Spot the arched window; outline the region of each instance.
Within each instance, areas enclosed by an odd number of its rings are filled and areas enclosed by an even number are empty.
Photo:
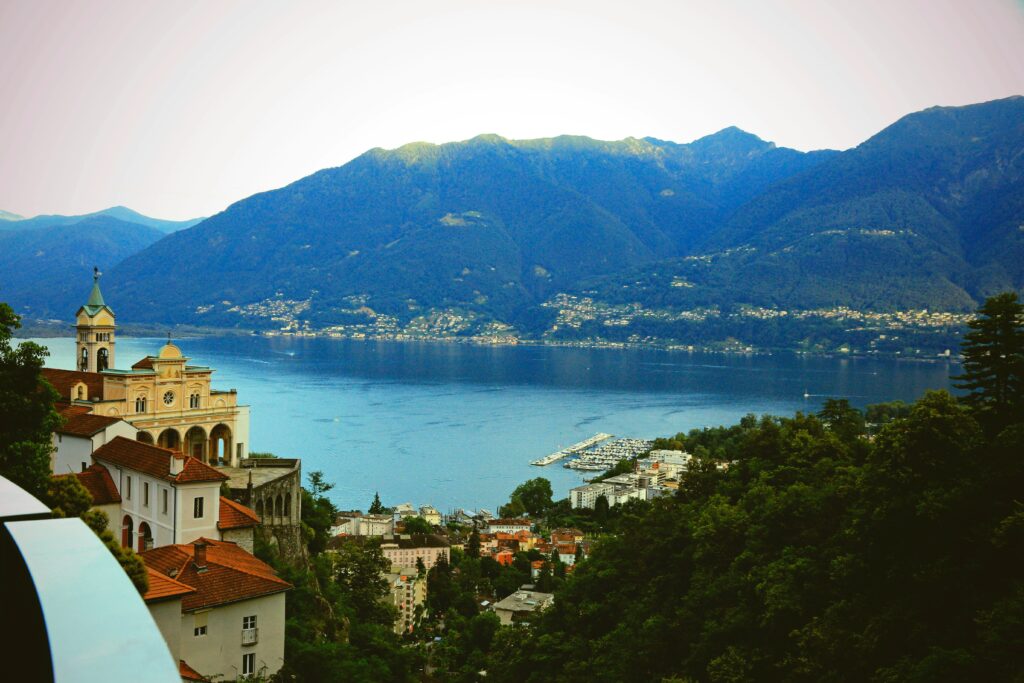
[[[136,398],[135,405],[135,413],[146,413],[146,397],[143,395],[141,395]]]
[[[122,546],[128,548],[132,547],[133,539],[133,519],[128,515],[126,515],[123,520],[122,525]]]
[[[80,366],[80,370],[84,372],[88,370],[88,348],[83,348],[81,353]]]
[[[154,540],[149,526],[146,522],[142,522],[139,527],[138,536],[138,552],[143,552],[153,548]]]
[[[196,393],[192,393],[189,398],[189,407],[192,409],[198,409],[200,406],[200,394]]]
[[[275,509],[274,513],[275,517],[282,517],[282,512],[283,502],[282,498],[279,494],[275,499],[274,505]]]
[[[99,348],[97,356],[97,371],[102,372],[108,368],[109,360],[109,351],[105,348]]]
[[[85,395],[85,387],[81,385],[79,385],[77,391],[77,397],[79,400],[83,400],[86,398]]]
[[[290,493],[285,495],[284,504],[284,508],[283,512],[284,516],[290,519],[291,511],[291,497]]]

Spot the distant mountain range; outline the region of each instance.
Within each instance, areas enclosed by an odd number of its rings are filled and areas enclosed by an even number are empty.
[[[467,335],[497,322],[526,336],[570,334],[565,325],[555,331],[558,294],[603,305],[673,311],[666,319],[694,309],[734,310],[753,306],[780,311],[841,307],[880,312],[915,309],[965,312],[996,291],[1024,288],[1024,97],[961,107],[937,107],[906,116],[854,149],[805,153],[779,147],[733,127],[685,145],[650,138],[605,142],[578,136],[519,141],[488,135],[445,145],[415,143],[393,150],[373,149],[341,167],[323,170],[280,189],[251,196],[187,230],[170,233],[112,267],[103,289],[123,320],[256,328],[279,327],[283,318],[312,329],[386,319],[398,326],[441,312],[472,323],[452,328]],[[33,310],[67,317],[64,301],[33,299]],[[629,320],[605,326],[622,337],[633,329]],[[0,295],[24,310],[24,304],[0,288]]]
[[[156,242],[167,234],[193,226],[203,220],[172,221],[150,218],[125,207],[118,206],[94,213],[74,216],[46,215],[27,219],[8,212],[0,212],[0,300],[11,303],[22,314],[33,318],[48,317],[67,319],[80,304],[82,286],[94,266],[105,270]]]

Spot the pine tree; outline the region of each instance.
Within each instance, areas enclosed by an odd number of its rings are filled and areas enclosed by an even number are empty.
[[[379,496],[379,492],[375,492],[374,498],[368,510],[369,514],[382,514],[385,512],[385,508],[382,503]]]
[[[988,299],[978,312],[979,316],[968,324],[971,329],[965,336],[962,346],[964,374],[954,377],[958,387],[969,392],[962,400],[976,410],[980,420],[998,430],[1007,424],[1024,409],[1024,308],[1015,293],[1007,292]]]

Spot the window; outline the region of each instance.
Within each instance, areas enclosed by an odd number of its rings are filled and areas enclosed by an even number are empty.
[[[146,399],[144,396],[136,397],[135,406],[135,413],[146,413]]]
[[[200,396],[198,393],[190,394],[190,401],[189,408],[196,409],[200,407]]]
[[[247,630],[256,628],[257,617],[254,615],[252,616],[247,616],[243,617],[243,629]]]
[[[130,500],[131,499],[132,487],[132,480],[130,476],[126,476],[125,493],[125,499]]]
[[[253,675],[255,672],[255,653],[244,654],[242,660],[242,675],[245,676]]]
[[[208,612],[194,613],[194,636],[199,637],[207,635],[207,626]]]
[[[204,503],[204,499],[202,497],[198,497],[194,499],[194,518],[197,519],[204,517],[204,511],[203,507]]]
[[[168,489],[162,489],[162,508],[161,510],[162,514],[167,514],[168,510]]]
[[[143,505],[149,508],[149,504],[150,499],[149,495],[150,491],[150,487],[149,482],[143,482]]]

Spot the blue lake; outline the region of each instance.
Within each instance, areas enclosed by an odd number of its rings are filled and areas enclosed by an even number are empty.
[[[858,406],[895,399],[912,400],[929,388],[950,388],[949,375],[959,371],[958,365],[875,359],[806,358],[794,355],[740,356],[661,351],[543,347],[489,347],[436,343],[365,342],[327,339],[240,337],[215,337],[175,340],[193,363],[215,367],[214,387],[238,389],[240,402],[251,405],[251,449],[302,458],[304,471],[322,470],[335,487],[330,496],[340,507],[366,509],[377,490],[385,504],[432,504],[442,510],[485,507],[495,511],[517,484],[532,477],[547,476],[559,498],[582,480],[580,475],[557,464],[540,469],[528,462],[599,432],[650,439],[698,427],[733,423],[747,413],[790,414],[797,410],[816,411],[825,397],[845,397]],[[116,365],[123,368],[160,348],[162,339],[121,338],[117,342]],[[71,338],[34,340],[50,347],[52,367],[74,368],[74,344]]]

